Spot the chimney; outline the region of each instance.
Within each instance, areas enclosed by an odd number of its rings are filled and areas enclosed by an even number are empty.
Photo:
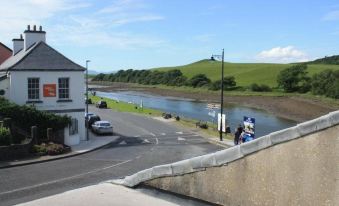
[[[13,42],[13,56],[17,54],[17,53],[23,49],[24,49],[24,40],[22,35],[21,33],[20,38],[17,38],[16,40],[16,38],[12,40]]]
[[[33,26],[33,30],[30,29],[30,25],[28,25],[26,30],[24,32],[25,37],[23,38],[25,39],[24,43],[24,47],[25,51],[30,48],[30,47],[36,43],[36,44],[42,41],[45,42],[46,42],[46,32],[42,30],[42,28],[40,25],[39,30],[40,31],[36,30],[36,25]]]

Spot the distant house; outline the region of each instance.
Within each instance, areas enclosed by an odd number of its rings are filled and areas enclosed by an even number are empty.
[[[73,62],[54,49],[46,43],[46,32],[42,30],[41,25],[38,31],[34,25],[33,29],[29,27],[24,32],[24,37],[17,39],[13,39],[13,51],[10,57],[0,65],[0,94],[11,101],[21,105],[33,105],[38,109],[62,115],[65,114],[72,118],[72,124],[64,130],[65,144],[72,145],[79,144],[80,140],[85,140],[85,131],[84,114],[85,110],[84,95],[84,72],[85,68]]]
[[[5,45],[0,42],[0,64],[1,64],[10,57],[11,57],[12,53],[12,50]]]

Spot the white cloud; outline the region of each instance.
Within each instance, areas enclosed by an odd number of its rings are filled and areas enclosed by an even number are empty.
[[[203,34],[195,36],[192,38],[196,41],[203,43],[208,43],[210,42],[216,38],[216,35],[212,34]]]
[[[298,62],[302,62],[309,61],[309,59],[308,55],[304,52],[299,50],[292,46],[288,46],[286,47],[276,47],[269,50],[265,50],[256,55],[256,57],[257,61],[275,63],[285,63]]]
[[[339,10],[334,10],[336,11],[332,11],[326,14],[323,18],[323,20],[328,21],[332,21],[339,20]]]

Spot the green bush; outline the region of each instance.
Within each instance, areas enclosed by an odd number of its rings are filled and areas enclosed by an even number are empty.
[[[211,81],[209,78],[207,78],[205,74],[198,74],[194,76],[187,82],[187,85],[195,88],[198,87],[200,87],[208,85]]]
[[[254,83],[250,85],[250,89],[251,91],[260,92],[269,92],[273,90],[267,85],[263,84],[259,85],[255,83]]]
[[[0,146],[4,146],[12,144],[11,143],[11,141],[12,137],[9,129],[4,127],[0,127]]]
[[[339,97],[339,71],[327,70],[326,70],[314,75],[313,76],[311,80],[311,90],[313,94],[320,95],[324,95],[333,98],[338,99]]]
[[[223,85],[224,89],[225,90],[230,90],[230,89],[235,87],[236,85],[235,77],[233,76],[228,76],[224,77]],[[217,90],[221,90],[221,80],[218,80],[216,81],[211,84],[209,89],[212,90],[216,91]]]
[[[54,143],[52,142],[48,142],[50,143],[43,143],[39,145],[34,145],[32,150],[34,150],[31,152],[41,155],[57,155],[65,153],[66,151],[65,147],[63,145]]]
[[[31,126],[38,126],[38,131],[40,136],[46,134],[47,128],[51,128],[55,131],[65,128],[70,123],[70,119],[67,115],[61,116],[57,115],[43,111],[38,110],[31,106],[20,106],[16,104],[12,103],[5,99],[0,97],[0,116],[11,118],[13,123],[17,126],[23,129],[29,133]]]
[[[286,92],[297,92],[299,91],[305,93],[306,91],[307,93],[306,88],[310,88],[304,85],[310,84],[309,83],[309,79],[307,76],[307,65],[305,64],[298,64],[283,70],[278,74],[277,79],[278,86],[281,88]]]

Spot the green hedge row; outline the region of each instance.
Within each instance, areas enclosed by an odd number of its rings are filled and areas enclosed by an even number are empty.
[[[38,110],[31,106],[22,106],[12,103],[5,99],[0,97],[0,116],[8,118],[11,118],[13,123],[17,126],[23,129],[29,133],[31,126],[38,126],[39,136],[42,137],[46,135],[47,128],[51,128],[55,131],[65,128],[71,122],[70,117],[66,116],[67,115],[61,116],[57,115],[43,111]]]

